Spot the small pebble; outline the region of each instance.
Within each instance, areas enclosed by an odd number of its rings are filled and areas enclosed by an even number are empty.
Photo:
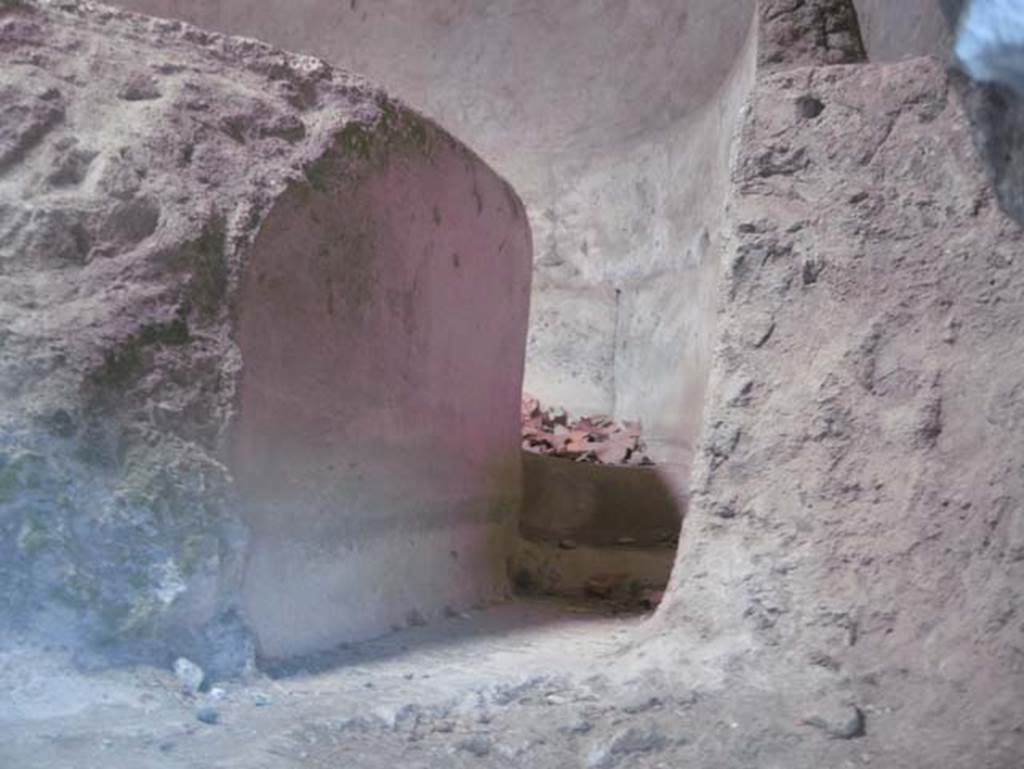
[[[588,734],[593,728],[592,723],[581,717],[559,729],[564,733],[573,734]]]
[[[493,745],[492,741],[487,737],[483,735],[475,735],[460,742],[457,746],[459,750],[467,752],[479,758],[485,757],[491,752]]]
[[[196,717],[200,722],[211,725],[217,724],[219,722],[220,714],[215,708],[208,706],[200,707],[196,712]]]
[[[660,708],[663,704],[661,699],[655,696],[639,696],[624,704],[621,708],[625,713],[633,715],[645,712],[649,710]]]
[[[848,705],[829,709],[823,707],[824,713],[820,713],[804,720],[804,724],[820,729],[833,739],[851,740],[863,737],[866,733],[866,718],[864,713],[859,707]]]

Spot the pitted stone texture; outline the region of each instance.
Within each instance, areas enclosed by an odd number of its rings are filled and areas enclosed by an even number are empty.
[[[761,0],[758,4],[759,25],[758,64],[763,69],[782,68],[800,66],[854,63],[866,59],[856,11],[851,0]]]
[[[868,53],[873,62],[894,61],[920,55],[933,55],[956,66],[953,50],[953,38],[961,12],[967,5],[961,0],[907,0],[897,3],[886,0],[855,0]],[[1015,92],[1008,84],[963,84],[964,100],[975,134],[975,142],[988,167],[1004,210],[1024,225],[1024,95]],[[988,19],[983,12],[974,23],[980,25],[980,33],[985,34],[986,21],[995,34],[1014,35],[1013,25],[1004,32],[999,28],[1003,18]],[[1004,9],[1000,2],[992,5],[985,3],[978,7]]]
[[[806,719],[814,697],[862,711],[867,735],[821,748],[822,766],[867,753],[885,766],[1007,767],[1024,755],[1020,586],[1024,578],[1024,233],[1001,211],[974,146],[964,107],[940,61],[918,58],[899,65],[792,69],[760,80],[743,133],[731,213],[734,226],[720,305],[719,332],[690,510],[662,623],[677,649],[686,649],[688,669],[701,670],[715,686],[736,686],[734,697],[753,676],[793,701],[786,718]],[[793,754],[805,761],[819,750],[809,743]]]
[[[6,630],[34,630],[76,645],[83,640],[143,656],[187,655],[211,671],[236,668],[250,655],[238,603],[247,539],[226,446],[237,418],[240,378],[248,364],[236,338],[237,317],[246,307],[242,289],[254,241],[280,200],[336,188],[356,199],[382,168],[432,169],[465,192],[458,204],[470,211],[474,178],[490,192],[499,212],[488,224],[495,250],[463,255],[473,273],[443,279],[491,292],[490,276],[508,285],[489,300],[512,317],[509,331],[492,325],[459,341],[469,351],[477,341],[495,351],[494,370],[511,360],[505,419],[500,404],[486,404],[489,418],[506,423],[509,456],[517,456],[518,379],[525,326],[529,249],[524,218],[514,195],[469,152],[365,82],[312,58],[282,53],[255,41],[209,33],[180,23],[135,16],[92,3],[39,1],[0,4],[0,618]],[[381,296],[366,282],[364,310],[383,303],[407,323],[429,323],[431,310],[419,299]],[[474,330],[480,323],[438,297],[436,306]],[[452,232],[473,232],[482,227],[466,217]],[[377,341],[383,351],[403,333],[395,320],[395,333]],[[363,200],[369,224],[381,209]],[[397,247],[386,259],[413,258]],[[436,202],[428,183],[422,207]],[[451,252],[436,254],[450,272]],[[462,361],[440,344],[434,352]],[[506,264],[495,278],[489,264]],[[315,223],[303,235],[315,239]]]

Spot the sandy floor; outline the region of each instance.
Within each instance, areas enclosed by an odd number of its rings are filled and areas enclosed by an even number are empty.
[[[6,769],[140,769],[144,767],[308,767],[608,766],[660,766],[674,739],[661,724],[643,722],[656,712],[663,719],[689,704],[684,696],[677,704],[650,693],[660,688],[653,670],[616,682],[616,653],[644,620],[638,615],[612,615],[602,605],[520,600],[279,668],[245,682],[214,684],[224,691],[184,696],[170,671],[146,668],[89,674],[78,673],[57,653],[6,652],[0,658],[0,680],[6,693],[0,700],[0,765]],[[216,724],[201,723],[196,714],[204,705],[216,709]]]

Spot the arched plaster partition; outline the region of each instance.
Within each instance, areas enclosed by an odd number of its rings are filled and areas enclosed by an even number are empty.
[[[388,131],[342,133],[337,151],[310,169],[310,182],[292,187],[269,215],[256,242],[239,295],[238,333],[244,364],[232,455],[242,515],[253,531],[243,587],[245,609],[265,656],[282,656],[329,648],[340,639],[355,640],[505,595],[507,538],[516,520],[519,464],[516,411],[521,378],[530,278],[530,236],[522,206],[510,188],[464,148],[418,123]]]
[[[653,0],[625,3],[615,0],[515,0],[490,4],[465,0],[345,2],[305,0],[254,3],[243,0],[119,0],[124,7],[262,39],[368,75],[434,119],[475,150],[514,185],[527,207],[536,250],[525,385],[546,404],[561,405],[577,413],[610,413],[621,419],[641,419],[655,460],[675,466],[671,474],[679,486],[686,477],[701,412],[710,346],[713,296],[718,272],[718,235],[727,186],[730,138],[753,72],[753,0]]]

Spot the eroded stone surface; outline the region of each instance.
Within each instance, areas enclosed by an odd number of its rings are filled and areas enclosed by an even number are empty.
[[[454,408],[436,389],[449,386],[443,371],[467,369],[472,391],[485,390],[472,376],[479,344],[491,351],[488,377],[505,375],[504,384],[467,404],[467,419],[453,429],[471,444],[478,408],[499,426],[488,435],[518,457],[517,402],[528,285],[529,242],[525,219],[513,193],[464,148],[363,81],[308,57],[284,54],[255,41],[225,37],[175,22],[133,16],[89,2],[6,2],[0,9],[0,618],[6,631],[36,630],[59,640],[145,656],[186,655],[213,672],[239,668],[252,652],[239,602],[249,538],[248,502],[238,491],[230,438],[253,419],[239,418],[242,376],[260,360],[261,343],[240,346],[237,324],[246,313],[250,260],[258,234],[287,246],[294,222],[274,212],[305,198],[329,219],[348,198],[370,236],[386,215],[419,217],[444,236],[418,238],[415,255],[404,243],[365,246],[356,258],[322,241],[322,260],[339,260],[336,306],[318,296],[310,319],[336,311],[380,361],[414,344],[425,351],[408,370],[422,393],[443,409]],[[447,507],[453,492],[468,515],[498,521],[514,503],[515,476],[494,473],[501,454],[487,450],[450,470],[468,486],[438,493]],[[402,392],[387,388],[394,371],[383,367],[381,391],[337,392],[349,404],[388,400],[392,422],[377,426],[381,437],[414,421]],[[384,173],[418,179],[419,200],[389,201],[379,195]],[[479,288],[507,326],[482,324],[461,299]],[[353,372],[369,364],[322,335],[308,357],[343,355]],[[284,269],[275,278],[284,292],[302,284],[304,271]],[[455,224],[436,229],[429,211],[443,202]],[[449,344],[425,332],[443,311]],[[301,234],[313,249],[325,231],[306,221]],[[352,489],[372,509],[377,487],[356,484]],[[481,596],[502,592],[501,580],[480,579]],[[475,534],[461,541],[467,564],[475,564]],[[344,445],[353,433],[325,426],[322,431]],[[294,531],[302,531],[301,507],[286,508]],[[460,273],[448,247],[467,246]],[[352,538],[329,541],[342,557]],[[373,275],[402,269],[387,286]],[[397,610],[441,611],[444,598],[438,606],[416,605]],[[452,563],[449,542],[442,543],[441,563]],[[478,223],[481,194],[491,208]],[[296,295],[310,302],[320,284]]]
[[[793,718],[807,718],[809,703],[821,697],[823,713],[856,707],[867,723],[839,729],[841,719],[811,715],[831,735],[865,731],[887,765],[1008,766],[1023,753],[1020,622],[1024,553],[1021,524],[1024,495],[1024,384],[1021,367],[1024,312],[1024,233],[1001,209],[976,150],[961,94],[937,60],[917,59],[898,65],[795,69],[760,79],[744,131],[734,179],[733,220],[702,450],[674,578],[662,617],[682,649],[702,648],[701,664],[687,654],[690,669],[740,693],[749,677],[773,676],[796,706]]]
[[[825,65],[853,63],[865,59],[865,53],[857,14],[852,0],[761,0],[758,4],[759,26],[758,65],[763,69],[782,68],[800,65]]]

